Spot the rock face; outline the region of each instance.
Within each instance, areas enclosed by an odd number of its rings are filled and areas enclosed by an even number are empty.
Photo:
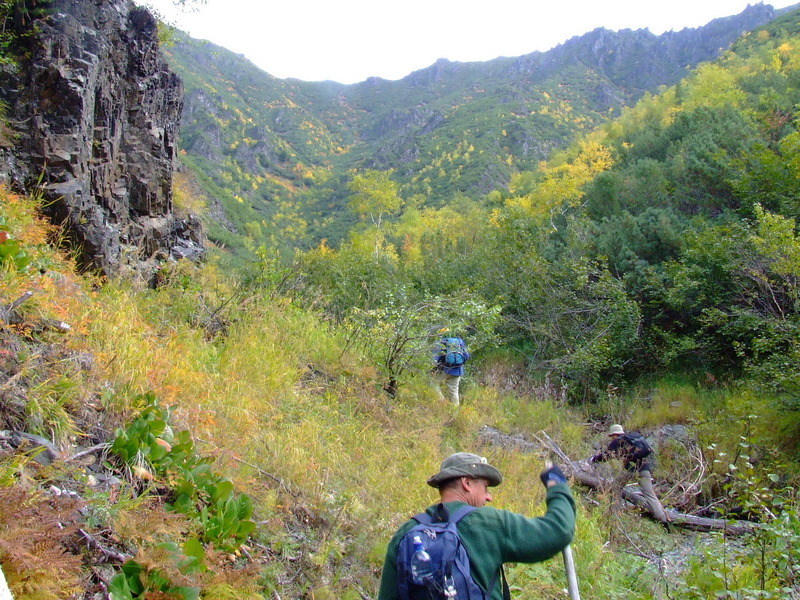
[[[170,70],[159,52],[156,22],[150,13],[127,0],[55,0],[30,40],[30,59],[22,62],[12,86],[3,86],[12,117],[21,127],[19,140],[5,161],[5,180],[27,192],[37,186],[43,191],[51,218],[65,225],[65,230],[78,249],[84,266],[97,268],[107,275],[149,272],[168,257],[203,258],[204,238],[198,219],[174,216],[171,185],[183,96],[182,80]]]

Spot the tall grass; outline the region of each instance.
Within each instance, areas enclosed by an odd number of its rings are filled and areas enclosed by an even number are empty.
[[[544,493],[537,474],[543,469],[543,456],[478,445],[479,428],[487,423],[526,434],[545,429],[569,445],[576,443],[575,428],[553,404],[506,396],[470,385],[460,409],[438,399],[425,381],[410,381],[392,401],[374,378],[374,367],[347,347],[336,331],[321,316],[287,302],[268,302],[256,295],[246,298],[243,309],[230,324],[225,335],[209,339],[183,309],[170,313],[165,306],[186,307],[180,289],[140,290],[117,283],[105,286],[94,308],[90,339],[106,377],[113,387],[131,391],[118,397],[121,402],[148,388],[174,407],[172,412],[204,442],[202,448],[218,457],[217,464],[255,499],[265,533],[282,548],[296,545],[280,523],[300,518],[299,528],[308,527],[301,548],[310,558],[325,554],[318,583],[342,592],[354,582],[341,574],[340,560],[357,561],[373,586],[390,533],[407,517],[435,501],[437,492],[424,483],[447,454],[464,449],[485,454],[506,473],[509,482],[497,489],[497,505],[539,515],[544,509]],[[343,548],[334,553],[329,546],[332,535]],[[219,274],[199,270],[195,277],[215,277]],[[117,406],[123,413],[133,407]]]
[[[145,291],[112,283],[101,292],[89,337],[114,388],[136,390],[151,389],[172,406],[174,415],[202,441],[201,448],[217,457],[217,465],[255,500],[264,542],[286,556],[302,556],[304,582],[296,587],[312,597],[344,597],[355,590],[374,591],[388,538],[405,519],[436,500],[436,492],[424,483],[447,454],[461,450],[483,453],[505,473],[506,482],[496,490],[494,505],[534,516],[544,511],[544,491],[537,477],[549,455],[513,447],[481,446],[479,432],[485,424],[530,439],[542,429],[575,459],[587,456],[606,436],[587,427],[598,413],[633,428],[653,429],[666,423],[692,426],[702,445],[714,440],[733,452],[735,443],[720,442],[720,427],[736,441],[747,413],[763,410],[754,397],[745,402],[744,392],[705,387],[671,378],[626,395],[610,393],[607,399],[591,407],[570,407],[554,394],[501,392],[468,380],[460,408],[438,399],[423,377],[405,382],[396,398],[391,399],[380,389],[373,366],[347,344],[322,316],[286,301],[272,301],[254,291],[243,296],[223,335],[209,336],[193,314],[198,308],[179,286]],[[588,495],[582,508],[574,547],[579,572],[589,574],[581,585],[595,598],[636,597],[668,597],[673,581],[659,570],[657,557],[674,549],[670,541],[636,515],[608,512],[612,498]],[[551,597],[566,585],[561,562],[557,559],[541,565],[512,567],[510,576],[516,597],[530,600]],[[664,445],[661,475],[673,477],[686,467],[686,456]],[[217,280],[221,274],[208,266],[193,275],[204,289],[230,289]],[[646,546],[651,557],[634,559],[615,550],[633,544]],[[768,430],[751,428],[751,434],[770,440]],[[270,570],[278,579],[286,573],[275,565]]]

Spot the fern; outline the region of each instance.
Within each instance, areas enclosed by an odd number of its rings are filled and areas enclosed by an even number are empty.
[[[45,494],[28,492],[19,486],[8,488],[0,488],[0,558],[9,586],[15,597],[45,600],[59,600],[81,591],[81,557],[71,551],[78,527],[82,503],[67,496],[49,496]]]

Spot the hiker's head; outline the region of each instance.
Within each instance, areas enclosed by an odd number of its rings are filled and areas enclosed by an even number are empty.
[[[624,434],[624,429],[622,425],[618,424],[613,424],[609,429],[608,436],[614,438]]]
[[[481,507],[493,499],[490,489],[492,483],[488,479],[481,477],[472,477],[463,476],[450,479],[438,486],[439,491],[442,502],[457,501],[462,501],[472,506]]]
[[[490,501],[491,497],[486,488],[499,485],[502,481],[502,475],[497,469],[489,464],[486,458],[468,452],[459,452],[449,456],[442,462],[439,472],[427,480],[428,485],[437,488],[442,492],[446,489],[460,488],[462,493],[473,492],[481,487],[484,495],[489,497],[483,502]],[[462,479],[472,480],[464,483]],[[486,484],[484,486],[479,480]]]

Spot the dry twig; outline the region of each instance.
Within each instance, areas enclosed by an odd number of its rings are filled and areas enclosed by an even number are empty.
[[[7,322],[12,312],[31,297],[33,295],[33,291],[26,291],[24,294],[9,304],[4,306],[0,306],[0,315],[3,321]]]
[[[110,448],[112,444],[108,443],[101,443],[83,450],[76,453],[72,455],[65,459],[65,462],[73,461],[98,451],[104,451]]]
[[[99,551],[107,558],[118,562],[123,563],[132,557],[127,555],[124,553],[104,547],[92,536],[83,529],[78,529],[79,533],[86,541],[89,546]]]
[[[297,493],[293,492],[283,480],[276,476],[247,461],[232,455],[229,456],[240,463],[252,468],[262,475],[273,480],[274,481],[279,484],[282,489],[293,497],[298,498],[299,496]],[[207,444],[212,444],[207,440],[197,438],[198,440]]]

